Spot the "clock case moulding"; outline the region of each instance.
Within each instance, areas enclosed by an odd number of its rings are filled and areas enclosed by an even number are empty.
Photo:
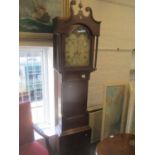
[[[57,17],[53,19],[54,27],[53,39],[54,51],[54,66],[60,73],[65,72],[70,72],[74,71],[74,72],[78,71],[80,72],[84,71],[90,72],[95,70],[96,68],[97,59],[98,43],[98,38],[100,34],[100,26],[101,22],[95,20],[93,17],[92,9],[89,7],[87,7],[85,8],[86,12],[90,12],[88,16],[84,16],[83,11],[80,9],[77,15],[74,14],[73,7],[74,3],[71,2],[70,9],[70,16],[65,18]],[[73,25],[78,25],[76,24],[86,27],[86,29],[88,29],[90,37],[91,42],[90,49],[89,65],[85,66],[66,66],[65,63],[65,38],[67,37],[71,30]]]

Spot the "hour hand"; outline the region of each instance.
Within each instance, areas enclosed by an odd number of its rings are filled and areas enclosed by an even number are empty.
[[[73,57],[76,58],[80,55],[79,54],[77,50],[76,53],[75,51]]]

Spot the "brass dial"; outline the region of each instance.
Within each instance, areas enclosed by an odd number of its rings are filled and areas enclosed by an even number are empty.
[[[65,62],[66,66],[74,66],[78,67],[83,66],[89,66],[90,46],[90,41],[88,33],[86,29],[82,26],[76,25],[75,30],[66,37],[65,42]]]

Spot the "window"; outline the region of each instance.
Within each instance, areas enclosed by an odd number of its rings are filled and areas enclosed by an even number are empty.
[[[54,87],[53,62],[52,47],[20,47],[20,51],[19,56],[20,56],[19,61],[19,102],[25,102],[30,101],[31,105],[33,123],[37,123],[37,124],[45,126],[48,125],[54,125],[54,104],[53,106],[54,100]]]

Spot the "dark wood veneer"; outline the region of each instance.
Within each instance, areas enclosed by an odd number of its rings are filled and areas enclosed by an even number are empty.
[[[80,8],[78,15],[74,15],[73,7],[71,6],[75,4],[72,0],[71,2],[70,13],[70,17],[66,18],[61,18],[57,17],[53,20],[55,27],[53,36],[54,54],[54,64],[55,72],[54,70],[55,78],[55,98],[56,124],[58,131],[60,135],[60,147],[61,155],[82,155],[87,155],[88,150],[82,152],[86,153],[81,154],[81,150],[85,150],[90,141],[91,130],[89,126],[88,117],[87,106],[88,84],[90,73],[96,69],[98,39],[100,31],[100,22],[96,21],[93,17],[91,8],[87,7],[86,11],[90,12],[88,16],[84,16]],[[72,26],[77,24],[84,26],[88,31],[91,43],[89,53],[89,65],[83,66],[69,66],[65,65],[65,39],[71,31]]]

